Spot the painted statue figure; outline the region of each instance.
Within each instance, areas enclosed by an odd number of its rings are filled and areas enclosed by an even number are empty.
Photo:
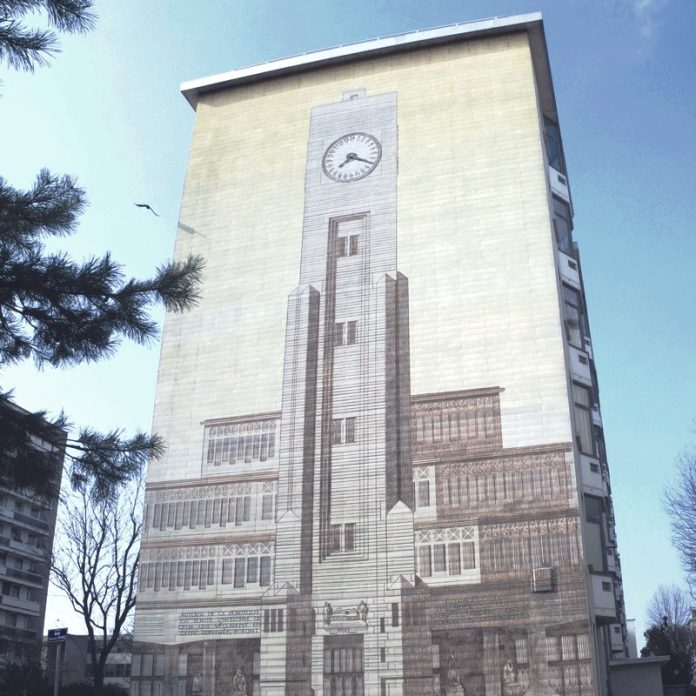
[[[247,696],[247,692],[246,679],[241,669],[237,669],[233,678],[232,685],[232,696]]]

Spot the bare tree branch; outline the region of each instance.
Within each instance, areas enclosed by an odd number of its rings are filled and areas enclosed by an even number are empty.
[[[142,506],[142,481],[139,477],[128,486],[121,489],[113,499],[95,501],[87,492],[74,492],[63,507],[58,526],[66,542],[54,555],[52,566],[52,581],[68,598],[74,610],[82,615],[88,635],[88,647],[95,689],[102,686],[107,657],[114,648],[135,605],[139,559],[139,544],[142,525],[140,514]]]
[[[693,599],[696,591],[696,449],[692,448],[683,452],[677,461],[677,475],[675,480],[665,493],[664,500],[665,508],[671,519],[672,533],[672,542],[680,555],[683,568],[686,573]]]

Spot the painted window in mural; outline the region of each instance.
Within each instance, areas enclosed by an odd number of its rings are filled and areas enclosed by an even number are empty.
[[[342,647],[329,647],[324,649],[324,696],[363,696],[363,671],[362,648],[358,646],[344,646]]]
[[[216,466],[224,464],[247,463],[254,461],[264,462],[275,457],[275,433],[260,433],[237,436],[228,435],[226,427],[220,426],[211,428],[208,436],[207,457],[207,463]]]
[[[264,522],[273,521],[275,516],[276,482],[250,482],[202,489],[187,489],[163,493],[151,493],[148,497],[146,516],[146,527],[150,530],[161,531],[172,530],[192,530],[215,527],[240,526],[248,526],[259,521]],[[167,496],[171,497],[176,496],[175,500],[161,500]]]
[[[347,418],[341,418],[333,419],[332,424],[332,444],[336,445],[343,444],[351,444],[356,442],[356,417],[349,417]]]
[[[444,529],[424,530],[416,533],[416,553],[417,571],[420,576],[426,578],[444,578],[452,576],[459,577],[477,569],[478,565],[477,560],[476,536],[474,528],[458,528],[454,529]]]
[[[349,321],[345,322],[339,322],[335,324],[334,335],[336,347],[355,345],[357,341],[357,321]]]
[[[359,252],[358,235],[351,235],[349,236],[344,236],[338,237],[336,243],[337,257],[356,256]]]

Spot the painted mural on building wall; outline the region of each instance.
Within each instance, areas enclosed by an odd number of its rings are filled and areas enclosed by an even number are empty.
[[[371,95],[358,88],[334,103],[312,107],[307,153],[304,220],[301,263],[298,287],[289,290],[282,393],[279,412],[228,416],[234,404],[219,403],[220,417],[201,422],[204,435],[200,460],[189,462],[199,478],[148,484],[136,625],[137,646],[131,681],[131,696],[520,696],[527,695],[590,696],[595,693],[593,666],[594,630],[588,614],[588,591],[572,442],[505,448],[501,431],[500,396],[507,385],[481,383],[480,388],[432,394],[411,394],[408,279],[399,272],[397,261],[397,96],[395,92]]]

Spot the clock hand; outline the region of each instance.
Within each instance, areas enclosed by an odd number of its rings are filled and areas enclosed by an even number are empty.
[[[373,162],[365,159],[355,153],[351,152],[346,155],[346,159],[343,163],[338,166],[341,168],[350,162],[354,161],[358,161],[371,164],[372,166]]]
[[[358,158],[357,154],[352,152],[351,152],[346,155],[346,159],[343,163],[339,165],[340,169],[348,163]]]

